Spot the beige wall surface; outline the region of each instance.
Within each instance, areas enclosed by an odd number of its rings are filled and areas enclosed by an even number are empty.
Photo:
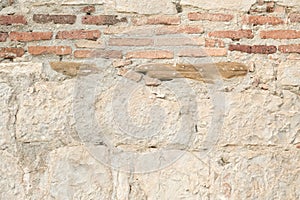
[[[7,200],[80,200],[147,200],[270,199],[300,200],[300,0],[294,0],[147,0],[31,0],[0,0],[0,189],[0,199]]]

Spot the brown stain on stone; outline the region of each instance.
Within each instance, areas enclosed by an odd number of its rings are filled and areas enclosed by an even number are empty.
[[[98,71],[96,67],[94,65],[81,63],[79,62],[50,62],[50,64],[51,68],[57,72],[62,74],[68,76],[74,77],[78,75],[83,75],[97,72]]]
[[[205,82],[212,83],[219,78],[230,79],[236,77],[245,76],[248,71],[248,67],[242,63],[232,62],[220,62],[218,63],[212,63],[194,64],[196,65],[190,64],[178,64],[174,65],[170,64],[147,64],[138,66],[135,71],[145,74],[152,78],[156,78],[160,80],[171,80],[177,78],[186,78],[199,81]]]

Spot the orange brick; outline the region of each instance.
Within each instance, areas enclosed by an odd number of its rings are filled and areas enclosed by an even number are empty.
[[[0,15],[0,25],[5,25],[20,24],[27,24],[27,21],[25,17],[21,15]]]
[[[165,50],[145,50],[141,51],[135,51],[129,52],[126,54],[126,58],[136,58],[153,59],[169,59],[174,57],[174,56],[173,52]]]
[[[72,51],[71,47],[67,46],[29,46],[28,48],[28,52],[33,55],[39,55],[50,54],[63,55],[67,55],[72,53]]]
[[[227,49],[225,48],[206,48],[204,49],[206,54],[213,57],[220,57],[227,56]]]
[[[0,48],[0,57],[3,58],[10,58],[21,57],[23,56],[25,52],[23,48]]]
[[[221,39],[216,39],[206,38],[205,41],[205,47],[225,47],[225,45],[224,41],[220,40]]]
[[[247,24],[258,25],[266,25],[264,24],[274,25],[283,24],[284,22],[281,18],[269,16],[244,16],[243,19],[243,23]]]
[[[236,30],[238,31],[231,30],[228,30],[224,31],[216,31],[208,33],[208,34],[210,37],[225,38],[230,38],[235,40],[243,38],[250,38],[250,39],[254,37],[252,30]]]
[[[300,31],[296,30],[272,30],[268,31],[261,31],[260,33],[260,37],[263,39],[269,39],[267,38],[276,39],[295,39],[300,38]]]
[[[212,21],[216,21],[227,22],[232,20],[234,16],[229,14],[212,13],[204,13],[196,12],[192,12],[188,14],[188,16],[189,20],[194,21],[205,20]]]
[[[207,48],[199,49],[201,48],[196,48],[194,49],[183,49],[178,52],[178,56],[181,57],[208,57],[206,56],[219,57],[226,56],[227,54],[227,49],[223,48]]]
[[[69,31],[59,31],[56,36],[57,39],[86,39],[95,40],[99,38],[101,33],[100,32],[99,30],[73,30]]]
[[[280,52],[285,53],[300,53],[300,44],[293,44],[289,45],[280,45],[278,49],[279,49]]]
[[[50,40],[52,37],[52,32],[11,32],[9,36],[12,41],[21,41],[26,42],[31,41],[46,40]]]
[[[112,58],[122,58],[122,53],[121,51],[111,50],[76,50],[74,53],[74,57],[79,58]]]

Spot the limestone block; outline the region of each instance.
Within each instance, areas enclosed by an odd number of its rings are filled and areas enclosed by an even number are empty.
[[[255,0],[244,0],[240,1],[232,0],[216,1],[206,0],[182,0],[181,3],[183,5],[189,5],[204,9],[210,10],[225,9],[236,10],[247,11],[250,9],[251,5],[255,3],[257,1]],[[298,0],[294,0],[296,1]]]
[[[106,1],[104,0],[63,0],[62,3],[62,5],[82,5],[97,4],[102,4]]]
[[[18,159],[12,155],[4,151],[0,151],[0,160],[1,158],[0,167],[0,198],[3,199],[25,199],[25,194],[27,188],[28,190],[28,180],[26,176],[24,174],[23,169],[19,166],[18,161]]]
[[[288,86],[299,86],[300,84],[300,69],[299,62],[296,60],[292,60],[290,61],[283,62],[279,65],[278,70],[278,81],[279,81],[281,85]]]
[[[45,199],[51,198],[62,199],[109,199],[112,192],[112,177],[109,169],[93,158],[85,148],[84,146],[75,146],[73,147],[66,147],[60,148],[49,153],[47,160],[47,169],[41,177],[40,186],[43,191]]]
[[[132,12],[140,14],[174,14],[176,13],[175,4],[172,3],[172,1],[165,1],[155,0],[151,1],[145,0],[115,0],[116,8],[117,11],[124,12]]]

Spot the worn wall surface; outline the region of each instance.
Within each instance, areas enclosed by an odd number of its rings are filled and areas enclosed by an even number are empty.
[[[0,200],[80,199],[84,200],[115,199],[123,200],[128,199],[186,199],[190,200],[209,199],[274,199],[296,200],[300,198],[300,0],[108,0],[2,0],[0,6]]]

